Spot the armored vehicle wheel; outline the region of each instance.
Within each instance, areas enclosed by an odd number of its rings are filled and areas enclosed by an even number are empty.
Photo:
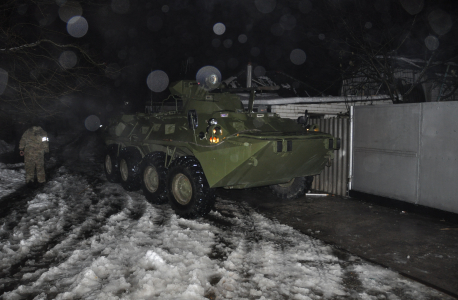
[[[311,190],[312,185],[314,178],[313,176],[307,176],[305,177],[306,183],[305,188],[305,192],[307,192]]]
[[[167,196],[166,181],[167,169],[165,166],[165,158],[166,156],[164,152],[153,152],[143,158],[140,168],[141,172],[141,186],[144,194],[147,200],[153,204],[161,204],[166,203],[168,199]]]
[[[207,181],[200,164],[196,158],[191,156],[189,157],[185,156],[177,158],[169,169],[167,176],[167,186],[168,196],[171,206],[179,216],[187,218],[196,218],[208,214],[214,206],[215,198],[214,189],[210,188]]]
[[[275,195],[285,200],[292,200],[297,198],[305,194],[306,187],[307,183],[305,177],[298,177],[294,178],[288,182],[283,184],[271,185],[270,187]]]
[[[133,148],[124,148],[120,150],[119,159],[119,168],[121,180],[121,184],[125,190],[130,191],[135,191],[141,188],[140,181],[140,163],[142,158],[140,153],[137,149]]]
[[[119,163],[117,157],[117,145],[111,145],[107,147],[106,152],[104,163],[104,169],[106,177],[109,182],[115,183],[120,182],[120,178]]]

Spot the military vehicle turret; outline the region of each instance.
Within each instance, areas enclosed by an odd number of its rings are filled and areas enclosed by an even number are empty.
[[[255,99],[255,92],[264,89],[275,89],[275,87],[248,88],[243,90],[251,92],[248,109],[244,108],[238,95],[232,92],[241,90],[226,89],[220,83],[220,74],[210,72],[206,77],[195,81],[184,80],[170,84],[171,98],[182,102],[182,106],[172,111],[147,114],[143,113],[121,115],[118,119],[111,120],[104,130],[104,138],[107,148],[104,165],[106,177],[111,182],[120,182],[125,189],[130,191],[142,189],[146,198],[153,204],[169,203],[178,215],[188,218],[203,216],[211,211],[215,202],[215,188],[241,189],[264,186],[270,186],[276,195],[284,199],[292,199],[303,195],[312,175],[319,174],[334,156],[334,151],[340,148],[340,139],[318,131],[315,126],[307,125],[307,114],[297,120],[280,118],[277,114],[263,111],[252,112]]]

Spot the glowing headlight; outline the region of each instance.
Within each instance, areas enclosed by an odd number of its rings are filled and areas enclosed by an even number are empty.
[[[208,124],[209,126],[213,125],[217,125],[218,123],[216,119],[212,118],[208,120]]]
[[[213,130],[213,134],[223,135],[222,134],[222,128],[218,126],[219,127],[215,127]]]
[[[49,141],[48,137],[42,137],[42,142],[44,142]]]

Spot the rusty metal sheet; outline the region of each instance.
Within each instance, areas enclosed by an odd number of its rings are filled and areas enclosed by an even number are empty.
[[[349,143],[350,139],[349,118],[333,118],[331,119],[312,119],[310,123],[313,124],[318,124],[320,127],[320,131],[331,134],[341,139],[341,149],[334,152],[335,157],[330,167],[325,168],[320,175],[315,176],[314,181],[312,185],[312,189],[340,196],[346,196],[347,194],[349,159]]]

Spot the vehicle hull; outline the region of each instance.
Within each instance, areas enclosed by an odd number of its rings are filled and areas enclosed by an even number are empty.
[[[212,149],[205,151],[196,151],[195,156],[200,162],[211,187],[220,187],[240,189],[262,186],[287,182],[294,178],[319,174],[332,156],[332,152],[326,148],[329,138],[325,137],[303,138],[290,139],[291,151],[287,151],[284,146],[280,152],[277,144],[287,145],[287,139],[259,139],[247,137],[241,137],[234,141],[228,141]]]

